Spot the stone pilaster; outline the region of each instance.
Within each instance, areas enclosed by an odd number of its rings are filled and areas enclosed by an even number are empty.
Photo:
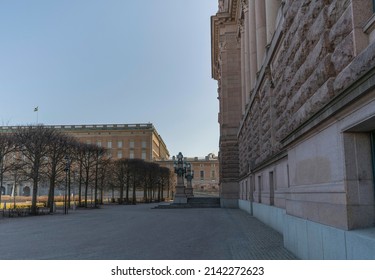
[[[266,10],[266,25],[267,41],[267,45],[271,43],[272,37],[274,33],[275,29],[276,20],[279,8],[281,4],[281,0],[265,0]]]
[[[249,24],[249,15],[248,2],[244,0],[243,4],[244,24],[244,30],[245,28],[244,34],[244,38],[245,42],[244,46],[244,50],[245,56],[244,54],[245,63],[244,61],[245,67],[245,90],[246,94],[245,99],[245,105],[248,104],[249,100],[249,96],[251,83],[250,76],[250,35],[247,27]]]
[[[265,48],[267,44],[266,31],[266,19],[265,8],[265,4],[264,0],[255,0],[255,4],[256,32],[257,55],[257,68],[258,72],[260,70],[263,63],[263,60],[265,52]]]
[[[257,64],[257,49],[256,28],[255,6],[255,0],[249,0],[248,7],[249,11],[248,12],[248,24],[247,28],[249,35],[249,58],[250,66],[249,70],[250,74],[250,92],[254,87],[256,82]]]
[[[222,207],[238,207],[239,186],[238,183],[239,170],[238,157],[238,146],[237,133],[241,116],[242,99],[241,92],[241,49],[236,36],[236,26],[232,25],[224,25],[221,30],[220,42],[222,46],[220,53],[220,66],[221,78],[220,82],[221,86],[220,93],[220,113],[221,117],[220,130],[220,183],[220,194]]]

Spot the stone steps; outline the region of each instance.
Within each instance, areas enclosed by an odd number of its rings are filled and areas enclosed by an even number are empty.
[[[194,197],[192,198],[188,198],[188,200],[186,204],[162,204],[154,208],[161,209],[166,209],[187,208],[220,208],[220,198],[206,197]]]
[[[188,198],[188,204],[192,205],[193,206],[206,207],[210,207],[214,208],[216,207],[220,207],[220,198],[215,198],[209,197],[211,198],[205,197],[194,197],[192,198]]]

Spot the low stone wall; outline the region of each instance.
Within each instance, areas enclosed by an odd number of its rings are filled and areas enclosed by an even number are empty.
[[[310,260],[352,260],[367,259],[371,260],[375,259],[375,228],[371,228],[348,231],[339,229],[310,221],[292,216],[286,214],[285,210],[276,207],[255,203],[251,205],[250,201],[239,201],[240,209],[249,212],[245,209],[253,209],[253,214],[256,218],[281,233],[284,239],[284,247],[290,251],[296,256],[301,259]]]

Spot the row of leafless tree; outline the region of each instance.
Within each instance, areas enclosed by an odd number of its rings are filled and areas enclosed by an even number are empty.
[[[97,145],[82,143],[58,130],[39,125],[33,126],[20,127],[15,130],[3,131],[0,135],[0,186],[3,186],[4,178],[11,178],[15,185],[23,181],[32,182],[32,197],[31,214],[37,214],[37,199],[38,187],[41,182],[46,182],[49,188],[47,205],[53,213],[56,186],[64,185],[70,188],[72,171],[78,185],[78,204],[87,208],[89,188],[94,190],[94,206],[103,202],[103,194],[105,190],[120,191],[119,203],[136,203],[136,191],[143,190],[144,196],[144,201],[163,200],[163,194],[170,186],[170,172],[168,168],[158,166],[158,164],[137,159],[128,159],[112,160],[107,155],[106,149]],[[70,198],[69,191],[65,190],[68,195],[67,207],[70,207]],[[130,190],[132,195],[130,199]]]

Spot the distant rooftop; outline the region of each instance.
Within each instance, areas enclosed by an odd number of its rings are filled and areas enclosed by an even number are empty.
[[[208,161],[212,160],[213,161],[217,161],[219,157],[212,153],[211,153],[206,156],[202,157],[184,157],[184,160],[189,162],[194,161]],[[166,160],[167,161],[174,161],[176,160],[175,156],[172,157]]]
[[[155,129],[152,123],[140,123],[138,124],[98,124],[76,125],[43,125],[44,127],[51,128],[61,129],[72,130],[80,130],[84,129],[93,130],[114,130],[119,129],[117,130],[132,129]],[[21,127],[28,127],[28,125],[22,125],[18,126],[0,126],[1,130],[8,130],[17,129]]]

